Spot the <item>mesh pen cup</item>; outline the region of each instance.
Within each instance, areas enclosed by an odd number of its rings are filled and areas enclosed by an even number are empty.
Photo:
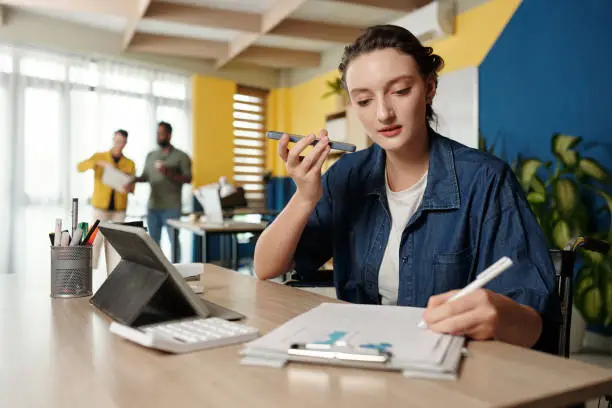
[[[71,298],[88,296],[92,295],[92,246],[60,247],[55,246],[51,248],[51,270],[50,293],[51,297],[62,298]]]

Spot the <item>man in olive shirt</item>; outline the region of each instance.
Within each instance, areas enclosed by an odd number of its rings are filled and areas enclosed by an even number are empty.
[[[191,182],[191,160],[187,154],[171,145],[172,126],[165,122],[158,123],[157,137],[158,149],[149,153],[146,158],[145,165],[142,175],[136,178],[135,182],[148,182],[150,186],[150,195],[148,203],[147,221],[149,233],[155,242],[159,244],[161,237],[161,230],[165,225],[170,240],[172,243],[172,233],[166,224],[168,219],[178,219],[181,215],[181,194],[183,184]],[[176,250],[180,255],[180,244],[176,241]]]

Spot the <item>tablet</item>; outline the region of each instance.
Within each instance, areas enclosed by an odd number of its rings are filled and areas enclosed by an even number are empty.
[[[239,320],[245,317],[241,314],[206,300],[195,294],[182,276],[168,260],[158,246],[143,228],[103,222],[99,224],[100,231],[122,258],[120,262],[92,298],[91,303],[120,323],[135,326],[195,316],[206,317],[217,317],[229,320]]]

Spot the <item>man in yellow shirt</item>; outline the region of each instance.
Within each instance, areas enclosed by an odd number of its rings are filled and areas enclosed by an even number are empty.
[[[114,167],[123,172],[133,176],[135,173],[135,165],[133,161],[124,156],[122,152],[127,142],[128,132],[122,129],[118,129],[114,134],[113,141],[113,145],[110,151],[102,152],[97,152],[88,159],[79,163],[77,167],[79,172],[84,172],[88,170],[94,170],[94,188],[92,200],[92,205],[94,209],[93,214],[94,220],[122,222],[125,220],[128,196],[128,192],[120,191],[115,190],[111,187],[102,183],[103,170],[107,167]],[[92,267],[96,270],[103,239],[102,234],[97,234],[94,244],[93,251]],[[113,249],[104,241],[106,264],[109,268],[109,251]]]

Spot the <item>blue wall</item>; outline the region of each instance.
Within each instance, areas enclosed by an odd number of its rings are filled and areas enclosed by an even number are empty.
[[[524,0],[479,68],[479,112],[481,132],[488,142],[500,141],[510,160],[518,153],[550,159],[550,137],[554,132],[583,136],[587,141],[612,142],[612,0]],[[601,151],[593,155],[609,164],[610,158]]]

